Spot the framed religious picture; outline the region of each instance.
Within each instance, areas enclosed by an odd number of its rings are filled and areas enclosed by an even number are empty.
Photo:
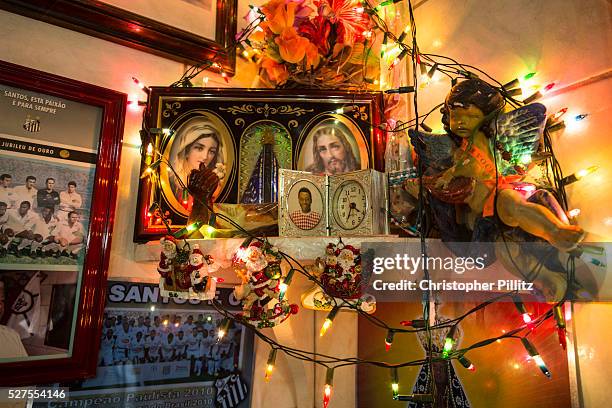
[[[142,143],[152,154],[143,156],[141,166],[144,175],[149,165],[155,164],[150,170],[151,177],[143,177],[139,189],[138,217],[136,221],[135,242],[142,242],[158,238],[168,232],[160,214],[174,231],[185,227],[193,206],[193,199],[186,190],[187,178],[191,171],[206,168],[213,169],[220,177],[220,181],[212,195],[216,210],[249,229],[277,225],[277,218],[267,206],[279,202],[279,169],[290,169],[331,176],[364,169],[384,170],[385,133],[377,126],[382,122],[383,100],[381,92],[361,92],[302,90],[298,93],[291,90],[176,88],[152,87],[146,113],[146,133]],[[217,217],[215,228],[223,228],[222,217]]]
[[[236,33],[237,0],[222,1],[204,0],[106,0],[102,1],[86,0],[1,0],[0,8],[23,15],[95,36],[141,50],[184,62],[197,63],[214,59],[228,75],[235,74],[235,53],[229,50]]]
[[[120,150],[126,101],[125,94],[0,61],[0,114],[3,119],[0,125],[0,331],[7,344],[0,349],[0,385],[41,384],[58,378],[71,379],[95,374],[95,358],[91,357],[90,348],[98,342],[108,262],[116,196]]]

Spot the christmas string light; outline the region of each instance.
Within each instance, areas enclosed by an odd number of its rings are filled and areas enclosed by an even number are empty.
[[[266,366],[265,375],[265,382],[269,382],[271,376],[275,366],[276,357],[277,353],[277,349],[276,348],[272,348],[269,354]]]
[[[543,88],[537,91],[533,94],[523,100],[523,103],[528,104],[532,103],[541,98],[552,89],[555,85],[554,81],[553,83],[550,83]]]
[[[521,315],[524,323],[528,325],[532,324],[532,318],[530,313],[528,313],[525,307],[524,303],[523,303],[518,295],[514,296],[513,295],[513,299],[515,306]]]
[[[286,292],[287,291],[288,287],[291,283],[295,270],[294,268],[291,268],[279,286],[279,300],[282,301]]]
[[[566,322],[563,309],[563,303],[559,303],[553,307],[553,312],[557,327],[557,332],[560,344],[564,351],[567,347],[566,330]]]
[[[589,167],[585,169],[582,169],[562,179],[561,179],[560,183],[563,185],[567,185],[571,184],[580,180],[588,175],[593,173],[599,169],[599,166],[595,165]]]
[[[558,111],[553,115],[552,115],[550,119],[552,123],[553,122],[558,121],[568,110],[568,108],[566,106]]]
[[[442,356],[445,360],[446,359],[448,358],[455,344],[455,339],[454,337],[456,332],[457,326],[458,325],[453,325],[446,335],[445,342],[443,347]]]
[[[463,355],[462,355],[457,358],[457,359],[463,367],[470,371],[475,371],[476,369],[469,359],[468,359]]]
[[[140,81],[135,77],[132,77],[132,79],[137,86],[144,92],[147,94],[151,93],[149,88],[145,86],[145,84]]]
[[[395,399],[399,401],[403,401],[421,403],[431,403],[435,400],[432,394],[411,394],[409,395],[398,395]]]
[[[520,86],[522,81],[526,81],[532,78],[537,73],[533,72],[531,72],[522,77],[522,79],[516,78],[509,82],[505,84],[501,87],[503,90],[508,91],[512,90]]]
[[[395,332],[393,330],[389,330],[387,333],[385,340],[385,347],[386,351],[389,351],[392,345],[394,337]]]
[[[391,385],[393,398],[394,400],[398,398],[399,392],[399,378],[398,369],[397,367],[393,367],[392,369],[391,367]]]
[[[217,342],[220,342],[224,337],[226,335],[230,325],[231,321],[230,319],[226,318],[222,321],[222,322],[218,329],[217,338]]]
[[[337,314],[339,310],[339,306],[334,306],[328,315],[323,324],[320,331],[320,337],[324,336],[325,334],[332,325],[333,321]]]
[[[402,43],[406,37],[411,31],[411,26],[412,25],[408,24],[397,39],[397,43]]]
[[[539,367],[543,374],[549,378],[551,378],[551,374],[542,358],[539,353],[530,341],[525,337],[521,337],[521,341],[528,353]]]
[[[327,408],[328,404],[329,404],[332,392],[333,383],[333,379],[334,369],[330,367],[328,367],[326,373],[326,379],[324,388],[323,403],[323,408]]]
[[[186,235],[188,235],[200,229],[204,224],[204,223],[200,221],[196,221],[196,222],[189,224],[177,231],[173,234],[175,238],[180,238]]]
[[[400,94],[407,93],[411,93],[415,91],[415,90],[414,86],[403,86],[398,88],[392,89],[390,89],[383,91],[387,94],[391,94],[396,93]]]

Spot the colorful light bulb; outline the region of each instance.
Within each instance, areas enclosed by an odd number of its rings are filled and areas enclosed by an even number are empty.
[[[585,169],[582,169],[573,174],[562,179],[561,182],[562,184],[567,185],[571,184],[577,181],[598,170],[600,166],[594,165],[596,166],[591,166]]]
[[[400,35],[397,40],[398,43],[402,43],[408,34],[409,33],[411,32],[411,26],[412,25],[408,24]]]
[[[399,394],[399,379],[398,368],[394,366],[391,370],[391,383],[393,399],[397,399],[397,397]]]
[[[326,381],[324,389],[323,402],[323,408],[327,408],[328,405],[331,397],[333,384],[333,368],[327,368],[326,377]]]
[[[387,333],[385,340],[385,347],[386,351],[389,351],[393,342],[394,335],[394,331],[390,330]]]
[[[269,381],[275,366],[276,355],[277,353],[277,349],[273,348],[270,352],[267,362],[265,374],[265,381],[267,382]]]
[[[564,107],[551,116],[551,121],[556,121],[560,119],[568,110],[568,108],[566,107]]]
[[[476,370],[475,366],[471,363],[469,359],[462,355],[463,356],[458,357],[458,360],[463,367],[470,371],[474,371]]]
[[[290,269],[286,276],[283,280],[279,285],[279,300],[281,300],[282,301],[290,283],[291,283],[292,279],[295,269],[291,268],[293,269]]]
[[[446,357],[447,359],[455,344],[455,340],[454,337],[456,332],[457,326],[453,325],[449,331],[446,336],[444,345],[442,353],[442,357],[446,359]]]
[[[521,338],[521,342],[522,342],[529,355],[531,356],[542,372],[545,375],[549,378],[551,378],[551,374],[542,358],[536,349],[530,341],[526,338]]]
[[[339,310],[339,308],[338,307],[334,307],[328,315],[323,324],[320,331],[320,337],[324,336],[327,331],[332,325],[332,323],[337,314]]]
[[[197,222],[190,224],[179,230],[174,233],[173,235],[175,238],[179,238],[186,234],[191,233],[195,231],[200,229],[203,224],[201,221],[197,221]]]
[[[221,341],[225,335],[226,335],[229,328],[230,322],[230,320],[226,318],[227,319],[224,319],[219,327],[217,335],[217,341]]]

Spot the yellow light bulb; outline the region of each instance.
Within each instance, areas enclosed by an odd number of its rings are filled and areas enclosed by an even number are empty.
[[[324,336],[328,329],[332,326],[332,322],[331,320],[327,318],[324,322],[320,331],[320,335],[321,337]]]
[[[575,173],[578,180],[598,170],[599,168],[599,166],[591,166],[586,169],[582,169]]]
[[[266,368],[265,375],[265,381],[267,382],[269,381],[273,371],[274,367],[274,365],[270,364],[268,364]]]

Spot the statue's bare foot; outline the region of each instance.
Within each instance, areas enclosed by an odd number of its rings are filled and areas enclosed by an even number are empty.
[[[584,238],[585,234],[584,230],[580,227],[575,225],[560,225],[555,233],[551,234],[549,241],[553,246],[563,251],[567,252],[575,249],[578,245]]]

